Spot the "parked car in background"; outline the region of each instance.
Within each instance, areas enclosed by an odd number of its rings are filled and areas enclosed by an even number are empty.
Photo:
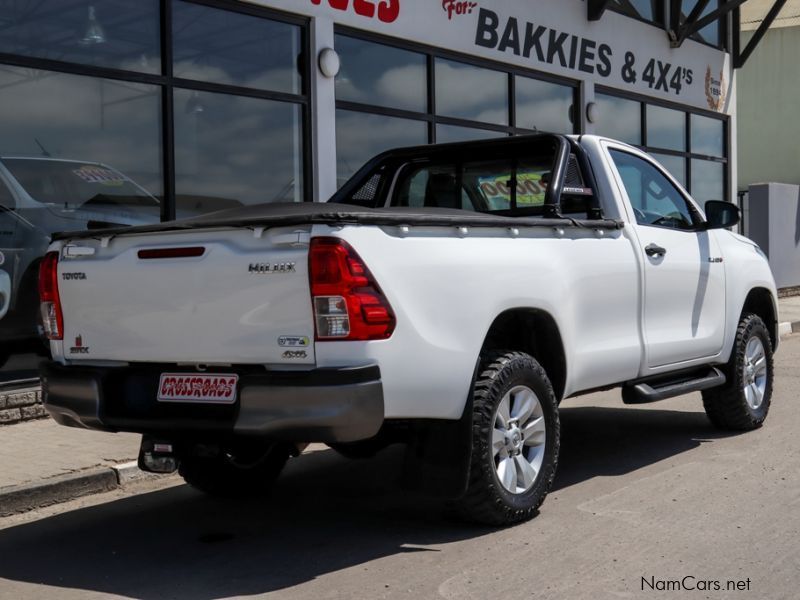
[[[7,314],[10,302],[11,284],[9,275],[6,271],[0,270],[0,320]],[[0,259],[0,265],[5,257],[0,252],[1,261]]]
[[[11,290],[6,315],[0,322],[0,367],[11,353],[21,351],[46,351],[46,346],[40,342],[41,333],[37,289],[38,265],[50,241],[51,234],[57,231],[135,225],[158,221],[160,217],[160,201],[119,171],[103,163],[40,157],[7,157],[0,157],[0,250],[5,258],[0,267],[8,276]]]

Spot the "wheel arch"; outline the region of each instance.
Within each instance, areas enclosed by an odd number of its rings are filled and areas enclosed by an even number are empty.
[[[563,398],[566,385],[567,365],[562,337],[556,321],[549,312],[539,309],[519,307],[506,310],[496,317],[487,331],[481,350],[481,356],[485,356],[492,351],[509,350],[524,352],[534,357],[547,373],[556,396],[559,401]]]
[[[769,289],[762,287],[757,287],[750,290],[745,299],[739,317],[739,321],[745,314],[752,313],[758,315],[765,323],[769,332],[770,338],[773,348],[777,348],[779,340],[779,327],[777,315],[777,309],[774,297],[772,293]]]

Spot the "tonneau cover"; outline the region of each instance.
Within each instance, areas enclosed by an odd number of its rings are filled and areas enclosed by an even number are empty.
[[[266,203],[214,212],[197,217],[141,226],[108,228],[56,233],[52,236],[52,240],[87,238],[171,231],[236,227],[274,227],[307,224],[399,226],[404,225],[414,226],[471,227],[584,227],[596,229],[620,229],[625,224],[621,221],[606,219],[593,220],[565,218],[511,217],[466,211],[457,209],[404,207],[380,208],[369,208],[337,203]]]

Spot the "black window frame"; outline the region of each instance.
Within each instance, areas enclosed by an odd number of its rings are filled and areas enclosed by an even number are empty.
[[[301,107],[301,135],[303,146],[301,155],[303,176],[302,180],[304,197],[311,200],[313,186],[312,161],[313,153],[311,101],[312,74],[310,18],[260,6],[227,0],[159,0],[161,66],[160,73],[156,74],[49,59],[4,53],[0,53],[0,64],[111,80],[154,85],[160,87],[161,115],[161,167],[162,184],[161,221],[175,220],[176,209],[175,180],[174,116],[173,97],[176,88],[249,97],[294,104]],[[176,1],[228,11],[298,26],[301,33],[301,92],[297,94],[173,77],[172,3]]]
[[[581,93],[580,81],[511,65],[504,63],[466,55],[419,43],[399,40],[386,36],[341,25],[335,25],[334,34],[422,54],[426,57],[426,100],[427,111],[420,112],[337,99],[334,105],[336,109],[426,122],[428,127],[427,144],[436,143],[436,126],[442,124],[493,132],[508,136],[543,132],[516,126],[516,77],[526,77],[560,85],[571,88],[573,92],[572,131],[558,133],[579,134],[581,125],[574,107],[579,105]],[[438,115],[436,109],[436,95],[435,72],[437,58],[449,60],[477,67],[501,72],[506,75],[508,88],[508,125],[499,125],[467,119]]]
[[[640,106],[642,131],[641,144],[631,144],[649,154],[653,153],[679,157],[684,159],[686,184],[683,186],[694,201],[692,189],[691,170],[691,160],[703,160],[723,164],[723,194],[726,201],[730,201],[731,190],[730,175],[731,140],[730,135],[730,116],[716,112],[673,103],[650,97],[601,86],[596,86],[594,93],[638,102]],[[648,145],[647,127],[647,104],[681,111],[684,115],[686,149],[681,151]],[[723,123],[723,157],[705,155],[692,152],[691,145],[691,114],[712,118]],[[678,178],[670,173],[673,178]]]

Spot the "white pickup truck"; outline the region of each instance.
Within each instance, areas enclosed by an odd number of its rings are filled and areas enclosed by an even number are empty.
[[[775,284],[763,252],[751,241],[726,229],[739,221],[736,206],[709,200],[704,211],[660,165],[638,149],[601,137],[544,135],[393,150],[372,159],[327,203],[264,205],[224,211],[185,221],[56,235],[39,273],[42,312],[54,359],[41,368],[46,410],[61,424],[92,429],[143,433],[140,466],[153,471],[179,470],[188,482],[209,493],[232,494],[265,490],[288,459],[310,442],[326,442],[346,456],[369,456],[391,442],[407,443],[404,483],[448,496],[456,513],[482,523],[509,524],[534,516],[554,479],[559,451],[559,404],[564,398],[618,386],[626,403],[648,402],[700,390],[709,419],[720,428],[743,430],[759,427],[768,413],[773,383],[773,353],[778,344]]]

